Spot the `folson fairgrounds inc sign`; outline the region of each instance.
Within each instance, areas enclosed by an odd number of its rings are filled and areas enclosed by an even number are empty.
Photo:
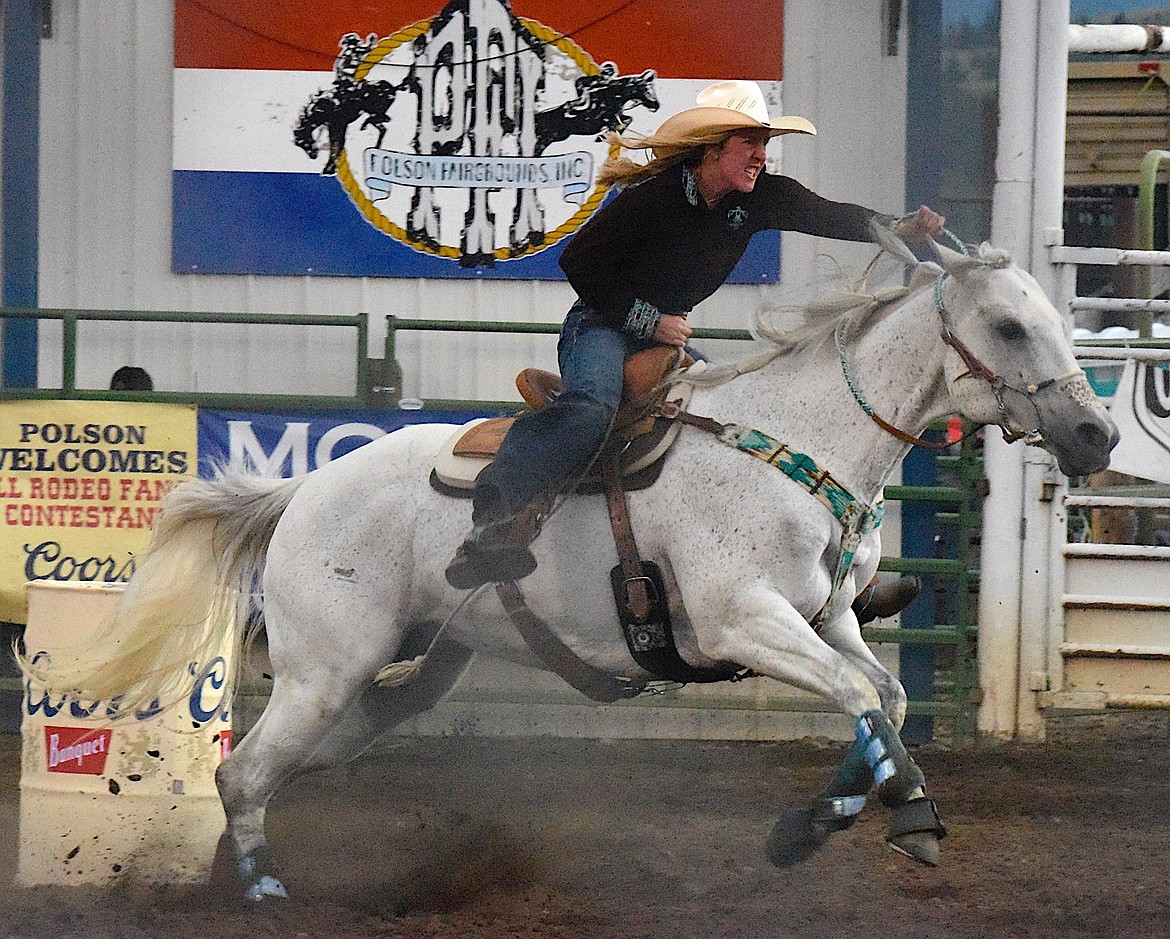
[[[587,0],[386,0],[380,3],[336,0],[175,0],[173,268],[181,273],[315,274],[358,276],[561,278],[557,260],[568,238],[598,210],[610,193],[595,184],[597,169],[612,152],[606,133],[649,134],[667,114],[693,105],[696,91],[720,77],[759,80],[779,112],[782,0],[741,0],[727,4],[679,4],[673,0],[644,0],[607,9]],[[756,283],[779,277],[779,238],[763,236],[732,278]]]

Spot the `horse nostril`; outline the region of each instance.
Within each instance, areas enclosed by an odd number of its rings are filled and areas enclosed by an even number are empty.
[[[1079,425],[1077,432],[1078,439],[1086,446],[1098,450],[1111,451],[1116,445],[1119,439],[1119,434],[1116,428],[1112,423],[1094,422],[1086,421]]]

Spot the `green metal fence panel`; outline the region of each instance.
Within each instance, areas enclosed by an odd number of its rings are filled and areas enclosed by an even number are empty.
[[[946,651],[941,665],[936,670],[936,701],[911,701],[908,713],[950,718],[952,741],[962,744],[974,737],[980,693],[976,658],[977,628],[976,592],[979,579],[978,555],[982,516],[982,499],[986,486],[979,444],[967,424],[956,454],[937,457],[939,475],[950,479],[950,486],[890,486],[885,488],[885,497],[929,501],[946,509],[935,513],[937,526],[948,528],[954,557],[910,558],[883,557],[878,568],[891,572],[935,575],[946,580],[950,622],[925,629],[864,627],[863,638],[873,643],[930,644]]]
[[[62,387],[28,389],[0,388],[0,400],[58,399],[75,400],[136,400],[154,402],[202,404],[209,407],[271,409],[291,408],[300,409],[368,406],[371,396],[368,356],[368,318],[365,314],[349,315],[266,314],[260,313],[56,309],[44,308],[28,309],[0,307],[0,319],[61,321],[63,327],[61,372]],[[128,392],[76,388],[77,332],[79,322],[116,322],[293,326],[309,326],[353,329],[355,333],[354,392],[352,396],[284,395],[208,392]]]
[[[36,399],[125,400],[195,404],[210,407],[268,410],[360,407],[371,405],[370,371],[367,357],[368,327],[367,316],[326,316],[197,312],[36,309],[0,308],[0,319],[60,320],[63,324],[62,361],[62,388],[0,389],[0,400]],[[265,395],[206,392],[117,392],[76,388],[77,323],[88,321],[120,321],[297,326],[304,325],[350,328],[356,331],[355,387],[353,396]],[[937,513],[938,522],[955,527],[958,549],[954,558],[882,558],[879,569],[890,572],[934,574],[954,580],[955,622],[930,629],[899,629],[876,626],[863,629],[865,640],[876,643],[930,643],[953,650],[951,668],[941,684],[947,689],[943,700],[911,701],[908,712],[953,720],[955,741],[967,740],[974,732],[979,683],[975,663],[976,625],[973,590],[979,578],[976,545],[981,522],[980,494],[983,483],[981,463],[974,439],[965,436],[957,456],[939,456],[939,464],[955,478],[952,486],[888,486],[884,493],[886,499],[932,501],[946,508]],[[397,334],[400,330],[532,334],[557,334],[561,325],[553,323],[480,322],[386,317],[385,359],[388,367],[395,359]],[[437,399],[422,402],[422,406],[442,409],[515,412],[524,406],[519,402]],[[749,331],[729,329],[695,329],[695,339],[751,340]],[[830,709],[815,702],[791,704],[809,710]]]
[[[1141,163],[1137,215],[1139,234],[1139,250],[1155,250],[1154,241],[1155,219],[1154,219],[1157,176],[1163,165],[1170,161],[1170,151],[1154,149],[1145,154]],[[1152,297],[1151,271],[1149,267],[1143,266],[1138,270],[1139,284],[1139,296],[1143,298]],[[1153,317],[1150,312],[1141,312],[1139,316],[1139,335],[1144,338],[1151,337]]]

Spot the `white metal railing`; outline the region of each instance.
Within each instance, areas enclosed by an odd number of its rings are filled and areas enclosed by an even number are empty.
[[[1089,565],[1159,565],[1164,561],[1088,560],[1067,557],[1067,483],[1046,455],[1010,450],[991,437],[984,455],[991,489],[985,507],[978,656],[984,698],[979,717],[980,730],[998,735],[1044,739],[1044,706],[1061,702],[1046,692],[1076,692],[1088,707],[1106,707],[1106,693],[1090,680],[1082,684],[1085,661],[1061,655],[1061,641],[1099,642],[1099,636],[1065,635],[1067,609],[1063,605],[1068,568]],[[1143,327],[1164,310],[1160,305],[1076,298],[1076,265],[1140,265],[1135,281],[1149,270],[1165,277],[1170,265],[1170,252],[1063,246],[1062,216],[1069,50],[1158,49],[1164,36],[1158,31],[1069,26],[1069,0],[1000,0],[999,111],[992,226],[993,240],[1026,261],[1061,313],[1070,314],[1076,302],[1084,310],[1130,310]],[[1163,704],[1170,696],[1152,695],[1142,686],[1118,687],[1109,694],[1110,703]],[[1113,619],[1128,614],[1075,612],[1078,620]],[[1129,580],[1140,588],[1156,578],[1143,571]],[[1091,580],[1067,584],[1088,593],[1099,592]],[[1157,641],[1128,637],[1127,645],[1160,647]],[[1112,350],[1099,360],[1109,365],[1126,356]],[[1065,669],[1065,662],[1078,663],[1075,681]],[[1087,362],[1097,351],[1078,353]],[[1161,291],[1140,291],[1146,298]]]
[[[1074,313],[1079,311],[1092,312],[1139,312],[1162,313],[1170,312],[1170,300],[1161,299],[1114,298],[1098,297],[1075,297],[1070,302],[1069,306]]]
[[[1145,508],[1170,508],[1170,497],[1148,497],[1085,495],[1070,494],[1065,501],[1066,507],[1122,507]]]
[[[1156,251],[1102,247],[1087,247],[1060,245],[1050,246],[1050,260],[1055,265],[1083,264],[1133,266],[1170,266],[1170,251]]]
[[[1069,52],[1082,53],[1142,53],[1165,54],[1170,52],[1170,28],[1159,25],[1113,24],[1069,24],[1067,31]]]
[[[1159,585],[1144,574],[1122,574],[1122,565],[1163,564],[1170,560],[1170,547],[1132,544],[1068,543],[1067,515],[1071,511],[1109,510],[1136,511],[1170,510],[1170,497],[1132,493],[1110,493],[1106,490],[1071,493],[1063,487],[1063,497],[1053,501],[1050,534],[1054,566],[1050,573],[1052,629],[1048,632],[1051,703],[1067,705],[1096,694],[1100,706],[1129,707],[1170,707],[1166,679],[1158,678],[1140,694],[1127,687],[1124,671],[1139,661],[1164,669],[1170,658],[1170,643],[1163,642],[1160,631],[1149,624],[1170,613],[1170,601]],[[1170,251],[1049,245],[1049,261],[1058,269],[1057,307],[1070,313],[1128,313],[1143,316],[1148,325],[1154,317],[1170,313],[1170,299],[1075,297],[1076,267],[1082,264],[1170,268]],[[1081,344],[1074,351],[1081,363],[1170,362],[1170,349],[1139,346]],[[1115,637],[1109,633],[1120,617],[1134,618],[1133,635]],[[1070,580],[1071,565],[1078,565],[1075,580]],[[1076,629],[1068,631],[1069,617],[1075,618]],[[1066,670],[1078,661],[1075,674]]]
[[[1115,347],[1077,346],[1074,351],[1077,358],[1083,360],[1117,360],[1124,361],[1130,359],[1137,361],[1170,361],[1170,349],[1131,347]]]
[[[1164,661],[1170,661],[1170,650],[1164,647],[1119,643],[1062,643],[1061,652],[1067,657],[1134,659],[1144,659]]]

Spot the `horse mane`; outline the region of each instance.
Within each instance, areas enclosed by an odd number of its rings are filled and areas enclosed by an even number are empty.
[[[735,362],[709,366],[699,373],[683,379],[696,386],[710,387],[722,384],[739,376],[762,368],[779,357],[820,341],[832,333],[843,318],[856,316],[856,328],[875,321],[878,313],[887,312],[916,288],[896,286],[879,290],[869,289],[866,278],[872,267],[872,263],[863,275],[851,283],[844,284],[795,306],[775,303],[762,305],[753,312],[751,331],[758,345],[767,345]],[[795,328],[786,328],[781,320],[791,320],[794,313],[802,318],[802,324]]]
[[[760,306],[753,315],[752,334],[770,346],[731,363],[709,366],[694,376],[679,376],[696,387],[715,387],[765,366],[780,356],[820,341],[834,332],[843,318],[853,318],[852,326],[855,336],[880,321],[910,296],[928,289],[943,268],[932,262],[920,262],[911,255],[914,265],[909,284],[877,288],[873,285],[877,263],[883,256],[892,255],[904,263],[909,250],[897,239],[893,239],[903,250],[891,245],[888,237],[879,239],[882,249],[860,275],[795,308],[776,304]],[[1001,269],[1010,265],[1013,260],[1008,252],[984,242],[965,255],[956,255],[946,268],[952,275],[979,268]],[[794,312],[802,315],[803,323],[795,329],[785,328],[778,321]]]
[[[804,324],[794,329],[786,329],[776,323],[780,314],[792,313],[791,308],[763,305],[754,312],[751,332],[758,340],[768,346],[735,362],[709,366],[693,376],[681,375],[681,379],[697,387],[713,387],[764,367],[779,357],[816,342],[833,332],[841,319],[858,314],[857,327],[876,321],[875,314],[891,309],[911,292],[911,288],[898,286],[876,293],[842,291],[810,301],[800,311],[804,318]]]

